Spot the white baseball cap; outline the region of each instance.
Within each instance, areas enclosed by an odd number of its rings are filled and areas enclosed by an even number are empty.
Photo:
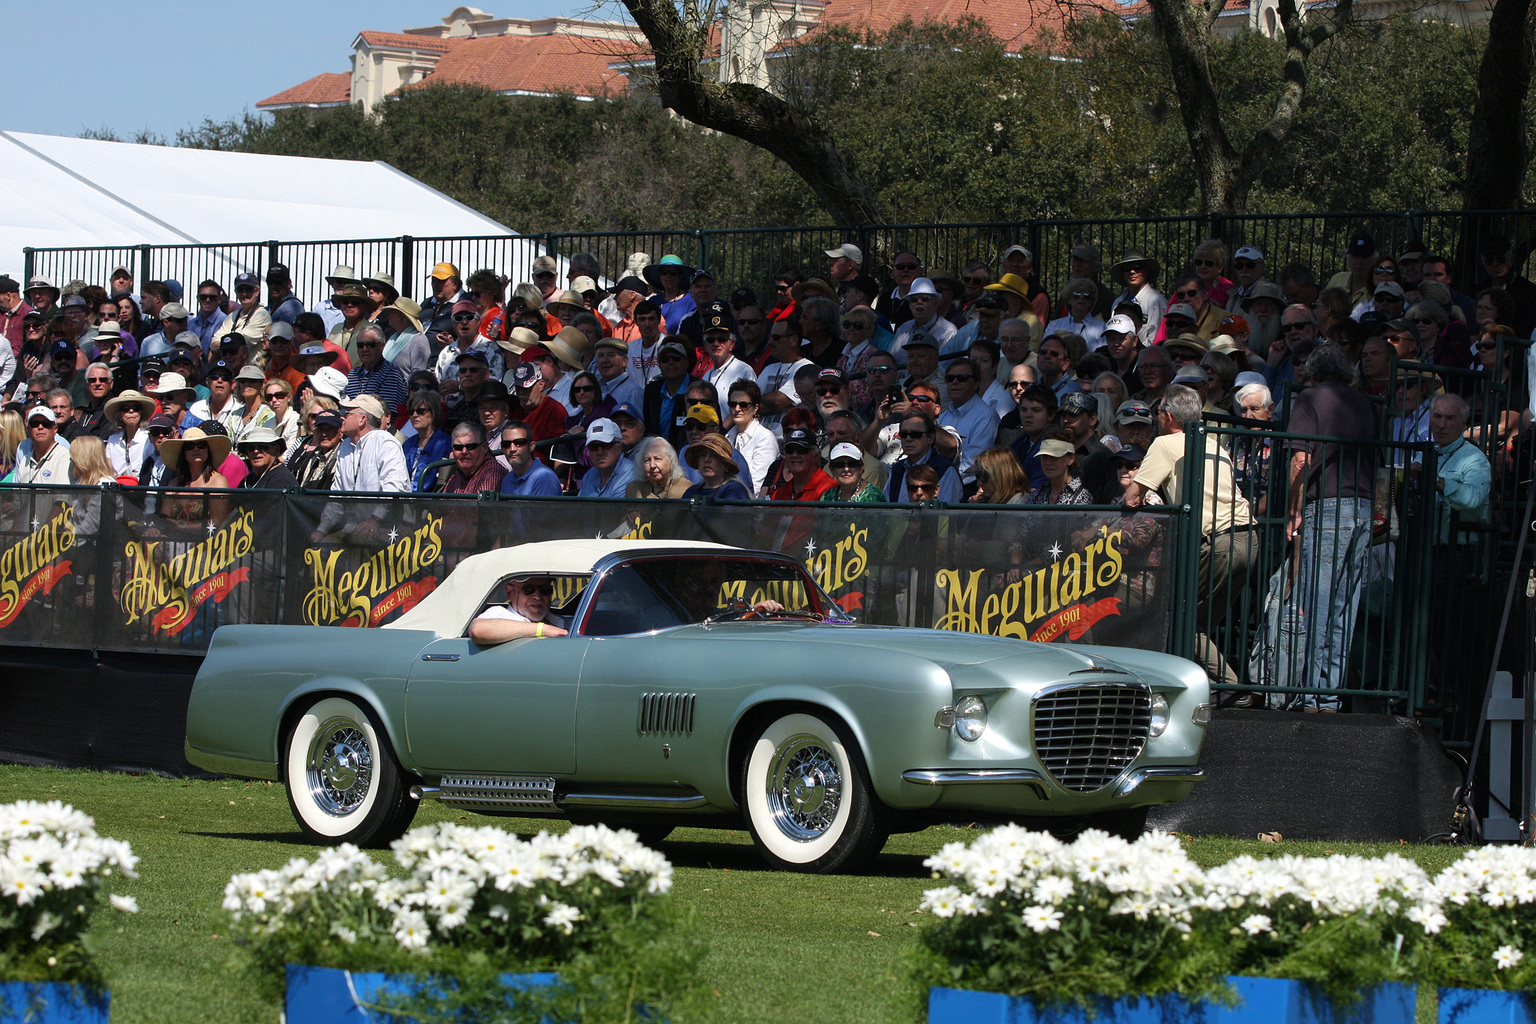
[[[1263,262],[1265,258],[1261,250],[1253,246],[1242,246],[1234,254],[1234,259],[1243,259]]]
[[[1123,314],[1118,314],[1111,317],[1103,329],[1102,333],[1136,334],[1136,327],[1131,318]]]
[[[594,442],[609,443],[618,443],[621,439],[620,430],[614,420],[606,418],[600,418],[593,421],[587,428],[585,444],[589,445]]]
[[[863,454],[856,444],[842,442],[833,447],[830,454],[829,462],[835,462],[840,459],[852,459],[862,463]]]

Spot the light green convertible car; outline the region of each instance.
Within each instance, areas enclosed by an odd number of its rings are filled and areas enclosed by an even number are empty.
[[[853,624],[798,564],[787,556],[704,543],[570,540],[536,543],[470,556],[415,608],[382,629],[239,625],[217,630],[189,701],[186,757],[209,771],[284,782],[299,826],[321,841],[382,844],[403,833],[424,798],[488,814],[555,817],[626,825],[654,843],[677,825],[748,827],[764,857],[775,866],[829,872],[870,859],[891,832],[916,830],[938,821],[1020,821],[1060,831],[1092,826],[1139,834],[1149,805],[1181,800],[1202,775],[1197,763],[1210,711],[1208,683],[1200,667],[1171,655],[1120,648],[1075,648],[954,632]],[[569,620],[569,636],[528,636],[484,647],[469,638],[471,620],[506,600],[507,585],[531,578]]]

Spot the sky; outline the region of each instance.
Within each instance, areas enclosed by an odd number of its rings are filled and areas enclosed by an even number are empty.
[[[8,41],[0,72],[0,93],[10,100],[0,112],[0,130],[70,136],[105,127],[127,140],[143,128],[166,137],[206,119],[228,120],[265,98],[323,72],[347,72],[353,39],[362,30],[394,31],[436,24],[459,5],[455,0],[264,0],[260,4],[182,0],[76,0],[64,5],[32,0],[0,0],[0,24]],[[583,0],[478,0],[485,13],[505,17],[581,16],[592,4]]]

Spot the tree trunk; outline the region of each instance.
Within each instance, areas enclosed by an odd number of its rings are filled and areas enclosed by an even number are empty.
[[[1464,208],[1468,210],[1503,210],[1523,207],[1522,187],[1530,152],[1526,131],[1526,98],[1532,78],[1532,0],[1496,0],[1491,13],[1488,40],[1479,69],[1477,97],[1469,130]],[[1480,268],[1477,263],[1477,243],[1482,237],[1506,229],[1486,216],[1472,215],[1464,226],[1455,263],[1456,280],[1467,282],[1476,281]],[[1529,239],[1515,238],[1518,256],[1529,252]]]
[[[722,83],[708,76],[712,55],[704,49],[711,30],[710,17],[695,23],[684,20],[671,0],[622,0],[650,44],[654,56],[659,96],[664,105],[695,124],[739,138],[774,154],[806,182],[838,225],[883,224],[877,200],[861,179],[850,170],[828,132],[812,118],[766,90],[746,84]]]
[[[1238,156],[1224,127],[1209,59],[1209,24],[1203,16],[1203,9],[1187,0],[1151,0],[1154,23],[1168,52],[1173,70],[1172,78],[1202,198],[1205,213],[1229,214],[1243,212],[1233,203],[1239,165]]]

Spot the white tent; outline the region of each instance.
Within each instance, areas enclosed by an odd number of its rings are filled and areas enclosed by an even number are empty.
[[[346,240],[446,236],[484,239],[474,243],[423,243],[414,247],[409,294],[422,295],[421,283],[438,260],[458,262],[465,271],[488,265],[516,280],[527,280],[540,246],[384,163],[248,154],[0,132],[0,270],[20,277],[24,249],[97,248],[95,253],[34,253],[33,272],[62,281],[77,278],[103,285],[117,263],[131,267],[137,279],[174,277],[191,290],[202,277],[211,277],[228,286],[234,274],[246,269],[260,273],[274,257],[263,241],[336,243],[280,246],[275,258],[290,265],[299,296],[309,305],[323,296],[323,277],[338,263],[364,274],[389,273],[399,277],[404,268],[403,247],[393,242],[354,243]],[[184,248],[141,250],[142,245]]]

